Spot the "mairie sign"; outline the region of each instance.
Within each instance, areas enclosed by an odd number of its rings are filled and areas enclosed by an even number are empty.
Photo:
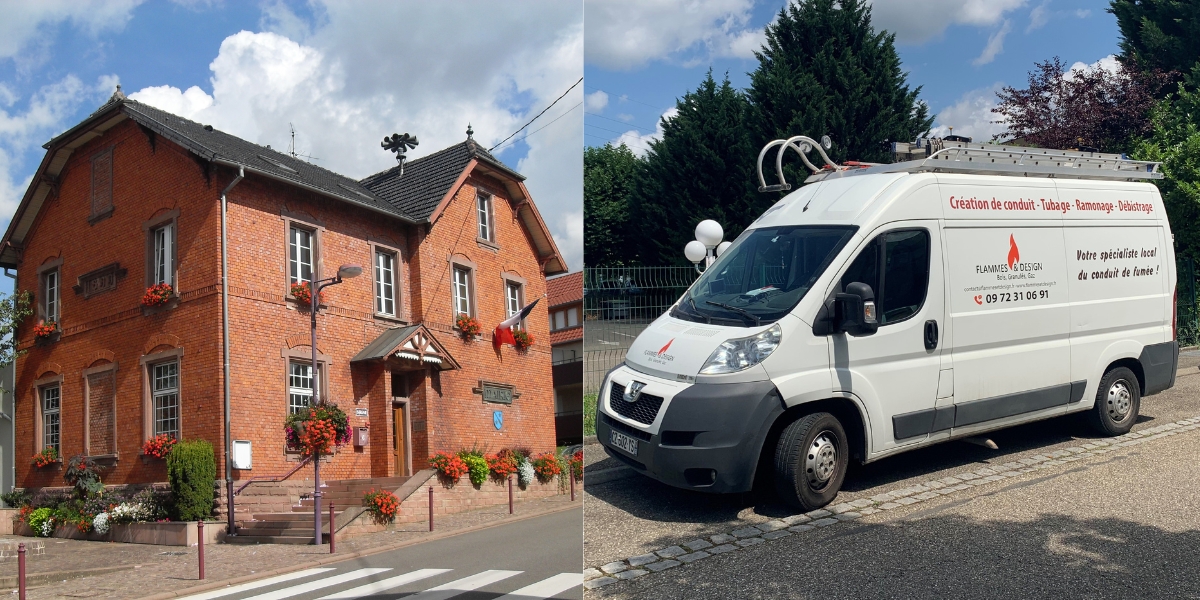
[[[513,400],[513,388],[486,383],[482,383],[482,396],[484,401],[488,402],[508,404],[512,404]]]

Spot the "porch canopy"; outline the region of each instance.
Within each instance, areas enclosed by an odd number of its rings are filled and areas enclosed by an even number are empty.
[[[387,330],[365,347],[350,360],[351,365],[355,364],[381,361],[393,368],[408,370],[430,366],[442,371],[460,369],[459,365],[424,325],[412,325]]]

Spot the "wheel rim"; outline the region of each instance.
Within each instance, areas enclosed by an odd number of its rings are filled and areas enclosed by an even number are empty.
[[[807,450],[805,461],[805,471],[809,485],[814,489],[820,489],[828,485],[836,470],[837,460],[837,444],[831,431],[822,431],[814,440]]]
[[[1110,418],[1117,422],[1123,421],[1129,416],[1132,406],[1132,394],[1126,381],[1122,379],[1114,382],[1110,387],[1107,393],[1106,404],[1107,411]]]

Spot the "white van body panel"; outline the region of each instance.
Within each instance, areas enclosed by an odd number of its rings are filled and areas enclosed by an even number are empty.
[[[649,393],[665,398],[658,419],[650,426],[619,416],[608,408],[608,386],[601,390],[600,412],[633,433],[657,434],[672,397],[683,392],[714,409],[712,384],[759,385],[744,394],[765,415],[775,391],[782,411],[816,401],[848,399],[863,419],[864,462],[914,448],[1094,407],[1100,380],[1114,361],[1129,361],[1151,394],[1174,384],[1173,296],[1176,280],[1172,239],[1161,195],[1151,183],[950,173],[892,173],[827,178],[796,190],[768,209],[747,229],[799,226],[851,226],[857,229],[791,311],[776,322],[783,332],[779,346],[759,365],[728,375],[698,375],[701,367],[723,341],[758,334],[774,324],[749,327],[705,324],[663,315],[646,328],[630,347],[625,365],[612,373],[605,386],[644,382]],[[928,286],[921,308],[864,336],[817,333],[828,301],[842,289],[842,277],[880,235],[918,229],[929,232]],[[719,478],[713,490],[744,491],[744,472],[726,487],[720,471],[736,462],[730,453],[743,446],[703,446],[704,431],[694,446],[666,444],[647,436],[650,453],[624,457],[651,462],[641,468],[673,485],[701,489],[668,466],[702,467],[710,455]],[[934,322],[937,342],[931,349],[923,340]],[[1147,352],[1154,351],[1160,358],[1147,364]],[[762,384],[773,390],[762,402]],[[758,454],[740,467],[752,469]],[[707,269],[720,269],[724,256]],[[739,439],[753,441],[748,429]]]

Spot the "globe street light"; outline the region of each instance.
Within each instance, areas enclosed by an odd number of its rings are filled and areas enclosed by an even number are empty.
[[[316,316],[318,312],[320,303],[320,292],[323,288],[340,283],[345,279],[353,278],[361,275],[363,269],[360,265],[348,264],[340,266],[337,273],[334,277],[320,280],[313,279],[310,283],[311,347],[312,354],[311,373],[312,394],[310,398],[310,412],[309,416],[311,421],[312,413],[320,403],[317,364],[317,327]],[[319,453],[314,453],[314,544],[322,545],[321,510],[321,499],[319,468],[320,458]],[[331,527],[334,526],[331,515]]]
[[[720,254],[729,246],[730,242],[722,242],[724,233],[721,225],[713,220],[707,219],[702,221],[696,226],[695,233],[696,240],[690,242],[685,246],[684,253],[688,260],[693,263],[698,272],[703,272],[699,265],[702,259],[705,263],[705,268],[711,265]]]

